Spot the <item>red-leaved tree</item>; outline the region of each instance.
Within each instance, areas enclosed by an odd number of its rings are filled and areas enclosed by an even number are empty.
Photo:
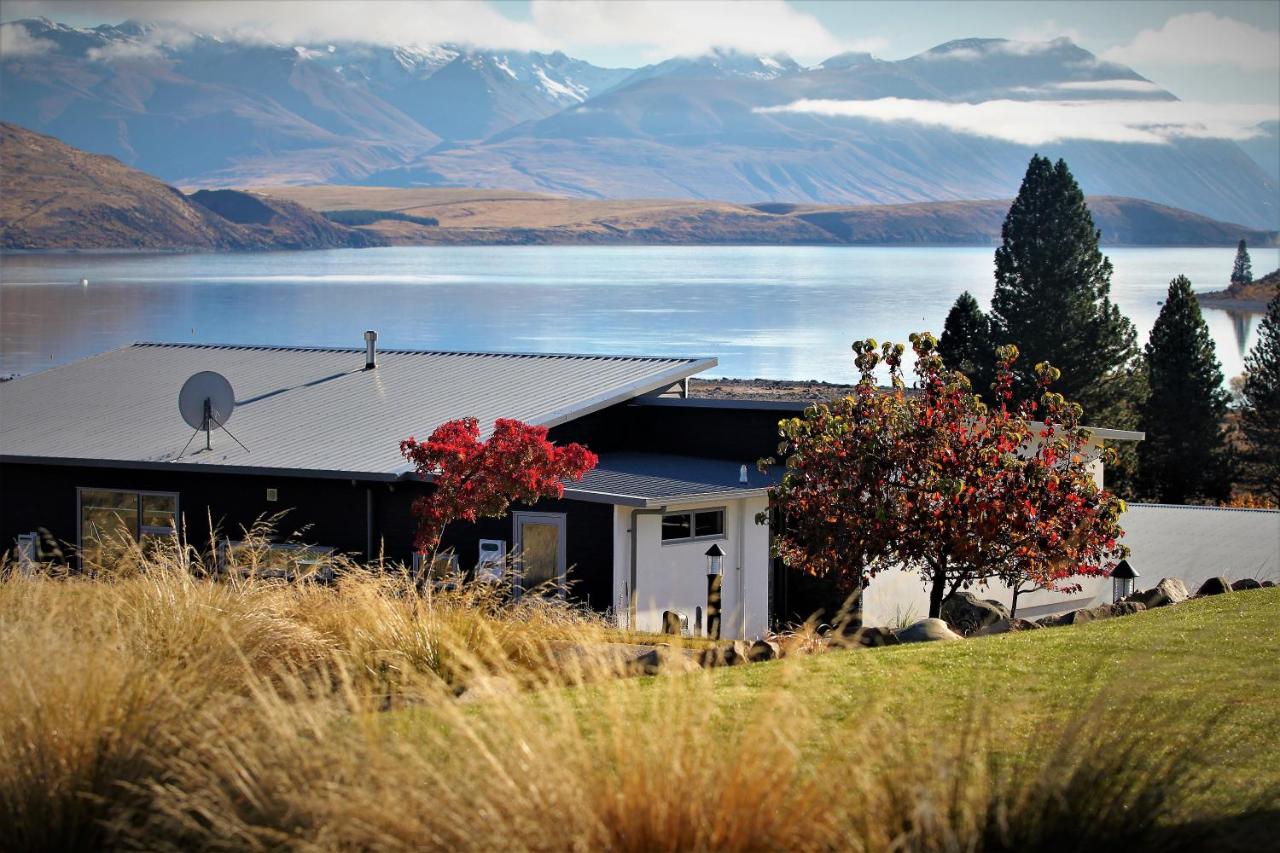
[[[996,386],[997,407],[988,407],[972,392],[965,376],[944,369],[932,334],[911,335],[920,393],[907,395],[900,371],[904,346],[860,341],[853,346],[861,378],[852,396],[807,410],[804,416],[781,423],[786,472],[770,497],[784,520],[774,546],[786,562],[816,575],[834,578],[846,593],[880,572],[899,567],[917,570],[930,593],[930,616],[938,616],[944,599],[958,590],[999,579],[1019,593],[1034,589],[1071,590],[1075,576],[1104,574],[1124,553],[1118,519],[1125,504],[1096,485],[1090,470],[1089,436],[1079,425],[1081,409],[1046,390],[1058,373],[1047,364],[1036,366],[1043,390],[1041,401],[1009,409],[1015,347],[1002,347]],[[880,365],[888,366],[893,388],[887,392],[878,389],[872,372]],[[1032,420],[1040,411],[1044,425]]]
[[[399,443],[402,455],[416,466],[418,476],[433,482],[434,490],[414,501],[412,509],[419,523],[414,546],[419,553],[434,553],[445,527],[453,520],[475,521],[481,517],[502,517],[515,500],[529,504],[544,498],[564,496],[564,480],[578,481],[598,463],[598,456],[576,442],[560,447],[547,440],[548,429],[511,419],[497,419],[490,437],[482,442],[476,418],[463,418],[441,424],[422,444],[412,437]]]

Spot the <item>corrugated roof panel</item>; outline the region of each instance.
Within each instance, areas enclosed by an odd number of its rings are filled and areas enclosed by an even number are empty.
[[[0,385],[0,453],[4,456],[162,463],[174,461],[193,432],[179,417],[176,397],[184,381],[195,372],[212,369],[226,376],[236,392],[237,406],[228,428],[249,450],[242,450],[229,436],[214,432],[212,453],[202,452],[203,435],[193,441],[181,463],[274,469],[392,474],[403,466],[397,443],[411,434],[424,439],[440,422],[472,415],[487,429],[498,416],[551,426],[611,404],[664,387],[716,364],[713,359],[380,350],[377,370],[364,371],[364,350],[139,343]]]

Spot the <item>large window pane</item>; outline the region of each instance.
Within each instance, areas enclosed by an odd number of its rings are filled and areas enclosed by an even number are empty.
[[[112,537],[117,537],[122,533],[137,537],[137,525],[138,497],[136,493],[89,489],[81,490],[82,539]]]
[[[177,496],[168,494],[162,495],[142,494],[141,499],[141,526],[146,533],[153,534],[166,534],[176,529],[177,513]]]
[[[90,570],[96,570],[115,563],[137,537],[138,497],[136,493],[93,489],[85,489],[80,491],[81,513],[81,554],[84,567]]]
[[[724,511],[718,509],[710,511],[702,511],[695,513],[695,536],[700,538],[705,537],[716,537],[724,535]]]
[[[661,537],[663,541],[682,539],[687,539],[692,536],[691,517],[689,513],[663,515]]]

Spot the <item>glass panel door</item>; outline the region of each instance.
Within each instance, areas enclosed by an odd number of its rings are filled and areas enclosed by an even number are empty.
[[[562,594],[566,568],[565,555],[565,516],[561,514],[513,512],[514,524],[513,540],[520,568],[520,574],[517,593],[539,589],[549,594]]]

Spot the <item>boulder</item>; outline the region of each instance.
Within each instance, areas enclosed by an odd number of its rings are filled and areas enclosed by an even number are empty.
[[[1261,588],[1273,588],[1277,585],[1272,581],[1268,580],[1261,583]]]
[[[1245,578],[1232,583],[1231,588],[1234,591],[1238,591],[1256,589],[1262,588],[1262,584],[1255,579]]]
[[[999,602],[980,599],[971,593],[962,591],[954,594],[942,602],[940,614],[942,619],[955,631],[962,635],[968,636],[981,628],[999,621],[1008,619],[1010,615],[1009,610]]]
[[[899,642],[904,643],[942,641],[960,640],[962,637],[950,629],[946,622],[938,618],[926,618],[896,632],[896,636]]]
[[[899,644],[899,640],[891,629],[883,627],[862,627],[853,632],[846,634],[835,639],[835,644],[841,647],[879,647]]]
[[[767,640],[757,640],[748,648],[748,660],[754,662],[772,660],[780,658],[784,655],[780,644],[775,641]]]
[[[1075,625],[1098,620],[1133,614],[1147,609],[1145,605],[1140,602],[1132,601],[1123,601],[1118,603],[1099,605],[1092,608],[1084,608],[1054,616],[1048,616],[1038,621],[1041,627],[1053,627],[1065,625]]]
[[[1176,604],[1186,600],[1189,596],[1186,586],[1179,578],[1163,578],[1156,586],[1150,589],[1134,592],[1124,600],[1143,604],[1146,609],[1151,609]]]
[[[973,632],[970,637],[987,636],[1038,629],[1043,626],[1026,619],[1014,617],[1002,619],[982,627]]]
[[[1201,585],[1196,594],[1198,596],[1210,596],[1222,594],[1232,591],[1231,583],[1224,577],[1218,576],[1209,578]]]
[[[680,649],[673,649],[667,646],[658,646],[640,655],[632,660],[630,668],[635,674],[652,675],[688,672],[699,668],[700,662],[693,659]]]

